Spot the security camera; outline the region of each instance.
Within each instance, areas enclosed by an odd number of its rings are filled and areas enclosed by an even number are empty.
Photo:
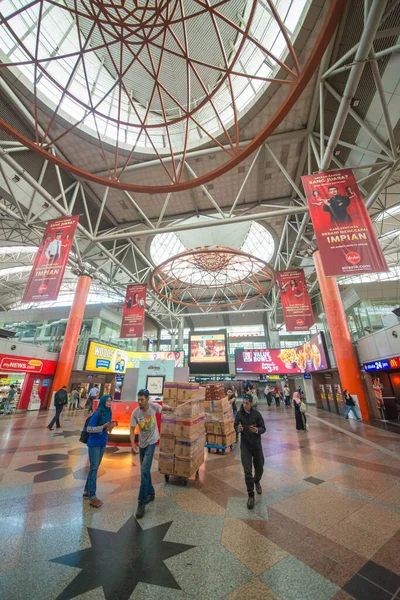
[[[12,345],[11,345],[10,349],[13,350],[14,350],[18,347],[14,344]]]
[[[398,334],[397,331],[393,330],[395,331],[392,331],[392,335],[394,338],[398,338]]]

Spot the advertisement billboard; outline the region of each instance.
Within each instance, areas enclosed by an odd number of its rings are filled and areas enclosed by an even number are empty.
[[[361,196],[357,183],[351,169],[341,169],[301,177],[326,276],[338,276],[389,271],[366,207]]]
[[[56,361],[49,360],[45,359],[33,358],[12,355],[0,354],[0,369],[6,372],[29,373],[38,373],[49,375],[54,374],[57,365]]]
[[[84,370],[111,373],[124,374],[127,368],[138,368],[141,360],[174,360],[176,367],[184,367],[184,351],[154,352],[137,352],[124,350],[105,344],[99,342],[91,341],[88,346]]]
[[[363,363],[363,367],[366,372],[372,371],[383,370],[396,369],[400,369],[400,356],[396,357],[392,357],[387,359],[382,359],[371,362]]]
[[[303,269],[291,269],[278,272],[277,277],[284,316],[285,325],[287,331],[308,331],[311,326],[315,324],[311,303],[307,288],[305,276]]]
[[[25,290],[22,302],[37,302],[57,300],[74,237],[79,218],[79,216],[71,216],[49,221],[47,225],[41,242],[35,257],[34,263]]]
[[[309,338],[311,339],[302,345],[294,348],[278,349],[243,350],[235,349],[235,370],[237,374],[269,374],[273,373],[282,374],[301,374],[314,372],[328,369],[330,366],[323,333],[321,332]]]
[[[147,285],[143,284],[135,284],[127,286],[122,319],[120,338],[142,338],[144,325],[146,301]]]
[[[226,330],[213,330],[189,334],[189,355],[188,362],[191,373],[199,373],[203,374],[212,373],[229,373],[227,338]]]

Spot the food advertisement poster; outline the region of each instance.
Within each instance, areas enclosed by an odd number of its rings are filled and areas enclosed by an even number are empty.
[[[190,334],[190,350],[189,363],[220,363],[227,362],[226,335],[224,332],[219,332],[213,333],[209,332],[205,332],[200,334]]]
[[[342,413],[342,410],[340,409],[344,409],[344,405],[343,400],[341,386],[338,384],[334,384],[333,387],[336,400],[339,409]]]
[[[324,337],[322,332],[312,336],[309,341],[300,346],[294,348],[278,349],[243,350],[235,349],[235,365],[236,373],[270,374],[273,373],[285,374],[308,373],[329,369],[329,361],[326,349]]]
[[[71,216],[49,221],[47,225],[41,242],[35,257],[34,263],[25,290],[22,302],[40,302],[57,300],[59,292],[63,279],[79,218],[79,216]]]
[[[152,352],[140,352],[128,351],[97,342],[91,341],[88,346],[85,365],[85,370],[90,371],[117,373],[121,374],[125,373],[127,368],[139,368],[140,361],[149,360],[157,361],[162,360],[175,360],[175,367],[184,367],[184,351]]]
[[[351,169],[341,169],[304,176],[302,180],[319,249],[326,276],[338,276],[389,271],[366,207],[363,200],[353,173]]]
[[[310,299],[307,288],[305,276],[303,269],[292,269],[278,272],[277,277],[284,316],[285,325],[287,331],[308,331],[315,322]]]
[[[146,302],[147,285],[137,284],[129,285],[127,287],[121,326],[120,338],[142,338],[144,325]]]

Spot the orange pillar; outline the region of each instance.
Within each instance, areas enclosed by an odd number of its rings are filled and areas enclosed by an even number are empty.
[[[334,352],[341,382],[342,389],[347,389],[350,394],[357,395],[362,417],[365,421],[369,419],[369,410],[356,355],[346,317],[336,278],[332,277],[326,277],[321,259],[320,252],[316,251],[313,255],[321,293],[322,300],[332,340]]]
[[[74,361],[80,332],[91,282],[91,277],[84,275],[79,276],[72,306],[70,312],[64,337],[50,394],[48,408],[50,408],[52,402],[53,394],[63,386],[68,385]]]

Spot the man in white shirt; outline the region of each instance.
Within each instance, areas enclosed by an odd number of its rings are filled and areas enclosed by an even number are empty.
[[[173,409],[164,404],[162,406],[149,400],[149,392],[146,388],[138,391],[138,402],[139,406],[132,413],[130,425],[130,436],[133,455],[139,452],[141,467],[141,484],[139,492],[138,503],[136,518],[143,518],[145,511],[145,505],[155,499],[155,491],[151,479],[151,469],[155,448],[160,437],[156,420],[156,413],[163,411],[168,411],[172,412]],[[135,427],[139,425],[139,451],[135,445]]]
[[[88,412],[92,412],[93,408],[93,400],[98,398],[99,392],[99,390],[97,384],[95,384],[90,390],[88,396],[89,401],[89,405]]]
[[[50,242],[45,251],[45,255],[49,262],[53,262],[57,261],[61,254],[61,250],[62,244],[61,239],[62,235],[62,231],[56,231],[56,235],[54,239]]]

